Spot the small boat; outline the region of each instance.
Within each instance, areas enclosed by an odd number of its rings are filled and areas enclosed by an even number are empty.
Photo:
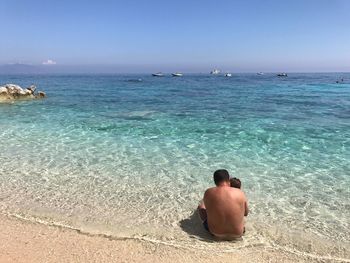
[[[174,73],[172,73],[172,76],[177,77],[181,77],[184,75],[182,73],[178,72]]]
[[[211,71],[210,74],[215,75],[219,74],[221,72],[219,71],[221,70],[215,69]]]
[[[264,73],[262,72],[258,72],[257,75],[264,75]]]
[[[158,73],[153,73],[152,76],[159,77],[165,76],[164,75],[164,74],[160,72],[156,72]]]
[[[231,73],[227,73],[226,72],[225,77],[231,77],[233,75]]]
[[[277,76],[280,77],[287,77],[288,76],[287,73],[278,73]]]

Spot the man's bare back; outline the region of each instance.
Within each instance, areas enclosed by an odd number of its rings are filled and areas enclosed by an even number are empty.
[[[237,238],[242,236],[244,232],[244,216],[248,216],[248,211],[247,200],[244,193],[239,189],[230,187],[230,181],[226,179],[216,184],[218,186],[207,189],[204,195],[204,204],[200,205],[198,209],[202,209],[202,214],[201,216],[203,220],[207,220],[209,231],[214,235],[220,238],[227,239]],[[207,218],[203,218],[204,213],[203,212],[205,208]]]
[[[206,208],[208,225],[211,233],[217,236],[226,236],[239,237],[243,235],[244,227],[244,216],[246,212],[246,199],[244,194],[241,190],[225,185],[215,187],[211,188],[206,191],[204,197],[204,203]]]

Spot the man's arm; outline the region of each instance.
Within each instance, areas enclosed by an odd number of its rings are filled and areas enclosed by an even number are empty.
[[[247,216],[249,212],[247,199],[244,192],[242,192],[244,197],[244,216]]]
[[[205,199],[207,191],[206,191],[203,198],[200,202],[197,209],[200,217],[202,221],[206,220],[207,218],[207,216],[205,204]]]
[[[247,201],[245,199],[244,207],[245,205],[245,209],[244,216],[247,216],[249,212]]]

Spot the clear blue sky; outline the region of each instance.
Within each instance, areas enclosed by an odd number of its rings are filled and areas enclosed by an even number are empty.
[[[350,71],[350,1],[344,0],[252,0],[230,1],[210,0],[167,1],[153,0],[96,1],[70,0],[0,0],[1,19],[0,64],[17,63],[39,64],[49,59],[56,61],[58,65],[120,65],[141,72],[146,72],[157,69],[199,72],[216,67],[234,72],[253,71]]]

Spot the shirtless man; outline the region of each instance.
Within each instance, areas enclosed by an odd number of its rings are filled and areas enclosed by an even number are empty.
[[[248,209],[247,200],[244,193],[239,189],[230,187],[230,178],[227,170],[217,170],[214,174],[214,181],[217,187],[213,187],[206,190],[203,200],[198,207],[199,214],[203,222],[203,226],[213,235],[220,239],[229,240],[241,237],[244,232],[244,216],[248,216]]]

